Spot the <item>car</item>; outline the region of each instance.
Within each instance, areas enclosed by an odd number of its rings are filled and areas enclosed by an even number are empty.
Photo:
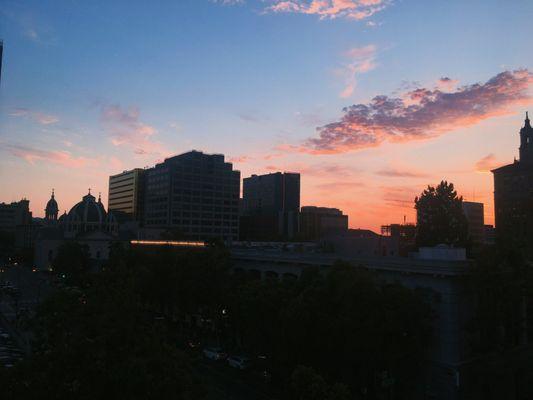
[[[227,354],[220,348],[216,347],[206,347],[208,348],[204,348],[203,353],[206,358],[217,361],[219,360],[223,360],[227,358]]]
[[[237,369],[244,370],[250,368],[251,364],[251,360],[247,357],[243,356],[231,356],[227,358],[227,362],[229,366]]]

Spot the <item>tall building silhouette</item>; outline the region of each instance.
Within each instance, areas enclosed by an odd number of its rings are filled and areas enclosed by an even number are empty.
[[[145,188],[144,227],[154,233],[167,230],[174,234],[193,239],[205,239],[213,237],[220,238],[224,240],[238,240],[238,227],[240,183],[240,171],[234,170],[231,163],[226,162],[222,154],[207,154],[197,151],[191,151],[183,154],[168,158],[154,167],[145,170]]]
[[[269,215],[276,214],[280,212],[299,211],[300,205],[300,173],[285,173],[277,172],[263,175],[256,175],[243,179],[243,210],[245,215]]]
[[[515,159],[514,163],[492,170],[494,177],[494,190],[495,218],[497,238],[500,242],[526,249],[533,255],[533,129],[526,111],[525,123],[520,132],[519,160]]]
[[[462,205],[464,213],[468,222],[468,231],[469,237],[473,246],[477,246],[482,245],[485,241],[484,207],[484,203],[465,201],[463,201]]]
[[[285,173],[277,172],[263,175],[253,175],[243,180],[243,208],[240,220],[241,240],[274,240],[292,238],[298,233],[298,217],[300,206],[300,173]]]

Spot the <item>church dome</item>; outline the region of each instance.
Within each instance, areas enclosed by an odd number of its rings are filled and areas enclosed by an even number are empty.
[[[82,200],[72,207],[68,214],[68,221],[73,223],[90,224],[100,225],[106,222],[107,215],[100,198],[98,201],[90,194],[85,195]]]
[[[58,204],[53,195],[52,195],[51,199],[47,202],[46,209],[48,211],[58,211]]]

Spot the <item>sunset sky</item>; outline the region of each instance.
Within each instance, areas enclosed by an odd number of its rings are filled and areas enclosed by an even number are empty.
[[[302,205],[338,207],[350,216],[350,226],[378,230],[381,224],[414,220],[413,199],[429,184],[437,184],[442,178],[452,182],[466,199],[484,202],[486,222],[493,223],[492,175],[490,169],[513,161],[518,154],[519,132],[528,106],[533,113],[533,1],[299,0],[182,0],[154,1],[0,0],[0,39],[4,39],[4,55],[0,91],[0,203],[28,198],[34,215],[41,217],[53,187],[61,210],[68,210],[91,188],[107,203],[108,176],[135,167],[151,166],[169,156],[193,149],[224,154],[244,176],[279,171],[302,173]]]

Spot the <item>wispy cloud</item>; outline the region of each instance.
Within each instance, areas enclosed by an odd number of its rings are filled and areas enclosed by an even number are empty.
[[[410,186],[385,186],[381,188],[382,190],[383,199],[387,205],[400,208],[410,209],[414,208],[414,199],[418,194],[414,188]]]
[[[353,175],[356,170],[353,168],[343,165],[326,163],[313,164],[301,163],[285,163],[287,164],[275,165],[267,165],[265,169],[273,172],[278,171],[297,172],[306,175],[318,177],[329,176],[341,176],[345,177]]]
[[[339,121],[317,128],[318,137],[308,139],[301,146],[287,145],[280,146],[281,150],[302,152],[316,154],[330,154],[377,146],[386,141],[400,142],[424,139],[438,136],[456,129],[470,126],[489,118],[510,113],[513,108],[531,103],[530,88],[533,82],[533,74],[526,69],[499,73],[484,83],[477,83],[463,86],[448,92],[437,89],[419,88],[405,93],[398,97],[392,98],[385,95],[376,96],[368,104],[356,104],[343,109],[344,114]]]
[[[244,4],[245,2],[245,0],[209,0],[213,3],[216,3],[224,5],[231,5]]]
[[[381,176],[385,177],[400,178],[421,178],[428,177],[428,174],[422,172],[402,169],[395,168],[393,167],[389,167],[376,171],[375,174]]]
[[[12,155],[16,157],[21,158],[31,164],[35,164],[37,162],[49,163],[59,165],[70,168],[81,168],[91,166],[96,166],[99,164],[98,159],[82,157],[77,157],[66,151],[55,151],[36,149],[29,146],[14,144],[0,144],[0,148]]]
[[[266,12],[281,13],[296,13],[312,15],[316,15],[321,19],[329,19],[344,18],[356,20],[362,20],[368,18],[381,11],[392,3],[388,0],[269,0],[272,4],[265,9]]]
[[[154,127],[139,121],[140,112],[138,107],[133,106],[126,109],[118,105],[106,105],[101,108],[100,120],[111,138],[111,142],[116,146],[126,146],[132,148],[135,154],[143,155],[144,154],[161,154],[163,151],[163,146],[152,138],[158,132]]]
[[[53,27],[44,15],[36,13],[35,9],[31,9],[21,4],[14,4],[17,2],[13,2],[12,6],[8,8],[7,6],[0,10],[0,17],[4,17],[17,25],[22,36],[31,41],[37,44],[44,45],[53,45],[57,43],[57,36]]]
[[[323,183],[315,185],[316,188],[322,191],[330,193],[338,193],[339,191],[344,192],[350,190],[361,189],[359,188],[367,187],[365,183],[358,181],[335,181],[331,182]]]
[[[262,13],[293,13],[311,15],[315,15],[322,19],[328,19],[345,18],[355,20],[364,20],[383,10],[393,2],[390,0],[261,0],[268,5],[262,9]],[[210,2],[225,5],[240,5],[246,3],[246,0],[209,0]],[[367,25],[372,26],[378,25],[374,22],[371,22]]]
[[[477,172],[487,173],[491,171],[492,169],[496,168],[500,165],[497,161],[496,156],[492,153],[488,154],[488,155],[477,161],[475,167]]]
[[[27,108],[17,108],[9,113],[10,116],[15,117],[21,117],[28,118],[42,125],[48,125],[53,124],[59,121],[58,117],[54,115],[44,113],[39,111],[31,110]]]
[[[339,95],[343,98],[351,97],[355,89],[357,82],[356,78],[358,74],[367,72],[373,70],[376,66],[375,60],[376,52],[376,45],[366,45],[368,46],[353,48],[346,52],[345,55],[350,61],[337,71],[343,78],[345,82],[345,86]]]
[[[449,78],[450,77],[442,77],[437,81],[436,88],[439,89],[443,91],[449,91],[454,90],[457,86],[459,82],[458,80]]]
[[[238,156],[234,157],[230,157],[226,160],[229,162],[234,163],[244,163],[248,162],[252,160],[252,157],[248,156]]]

